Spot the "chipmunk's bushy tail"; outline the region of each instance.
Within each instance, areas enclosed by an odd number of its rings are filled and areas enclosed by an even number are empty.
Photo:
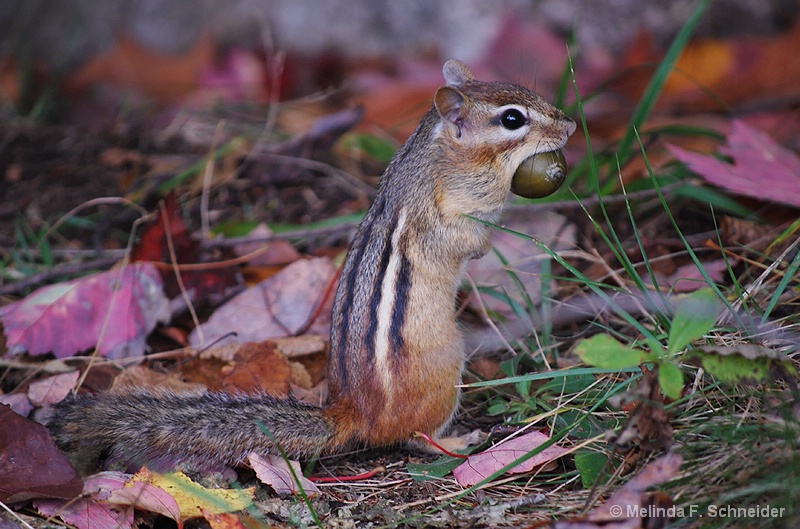
[[[95,467],[98,461],[104,458],[109,462],[163,469],[185,466],[197,469],[207,469],[236,465],[244,461],[250,452],[280,454],[279,446],[290,458],[307,458],[328,450],[334,428],[324,409],[294,400],[261,395],[233,395],[215,392],[179,393],[163,390],[136,389],[125,393],[107,392],[72,397],[57,405],[51,416],[43,420],[56,441],[70,456],[80,470],[86,471]]]

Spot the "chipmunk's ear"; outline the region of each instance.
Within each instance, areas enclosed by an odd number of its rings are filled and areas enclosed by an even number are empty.
[[[460,137],[460,130],[466,113],[469,100],[458,90],[449,86],[445,86],[438,89],[435,94],[434,99],[435,107],[442,118],[458,127]]]
[[[475,80],[473,72],[466,64],[459,60],[455,59],[451,59],[446,61],[443,67],[443,74],[447,85],[458,87],[466,82]]]

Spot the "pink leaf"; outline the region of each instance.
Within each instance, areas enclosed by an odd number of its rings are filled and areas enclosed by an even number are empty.
[[[97,347],[100,354],[114,358],[144,354],[146,337],[159,321],[166,321],[169,316],[168,301],[164,295],[160,275],[151,263],[134,263],[123,268],[41,288],[22,300],[1,308],[0,312],[7,339],[9,355],[28,351],[32,356],[52,352],[60,358]]]
[[[220,345],[232,343],[261,342],[268,339],[295,335],[309,323],[321,302],[332,303],[332,295],[325,299],[325,293],[336,274],[336,269],[331,260],[327,258],[300,259],[257,285],[242,292],[217,309],[206,322],[193,330],[189,337],[190,344],[199,345],[203,336],[205,342]],[[316,317],[305,333],[326,335],[330,329],[330,309],[326,308],[324,317]],[[231,336],[233,330],[237,335]]]
[[[12,393],[14,394],[0,395],[0,405],[8,405],[16,413],[23,417],[27,417],[33,409],[34,407],[31,403],[26,394],[22,393]]]
[[[696,264],[693,262],[680,267],[668,278],[667,282],[672,285],[674,291],[683,293],[692,292],[709,285]],[[720,259],[702,263],[703,268],[709,276],[713,282],[722,282],[729,265],[725,260]]]
[[[161,488],[155,486],[144,482],[134,481],[128,486],[114,490],[106,501],[111,504],[126,505],[130,505],[142,510],[160,514],[177,521],[181,521],[180,508],[175,498]]]
[[[547,435],[534,431],[501,443],[483,452],[471,456],[461,465],[452,472],[461,486],[468,487],[480,482],[497,471],[530,452],[550,439]],[[510,469],[508,473],[522,473],[554,460],[569,452],[564,447],[550,446],[538,454]]]
[[[720,148],[721,153],[732,158],[734,163],[729,164],[719,160],[713,156],[693,153],[671,145],[667,147],[677,159],[685,164],[693,171],[713,184],[738,194],[800,207],[800,157],[776,143],[766,134],[750,127],[740,121],[733,121],[733,130],[728,139],[728,146]]]
[[[290,463],[295,473],[306,494],[310,497],[320,494],[318,487],[312,482],[303,476],[298,462],[294,461],[288,462],[279,456],[268,455],[264,457],[252,452],[248,457],[248,461],[250,465],[256,473],[257,478],[263,483],[270,486],[279,494],[296,494],[298,491],[298,486],[289,468]]]
[[[65,502],[58,500],[43,500],[35,501],[34,505],[41,514],[48,517],[57,516],[67,523],[81,529],[131,529],[134,521],[133,509],[120,510],[112,506],[99,503],[91,498],[83,498],[70,502]]]
[[[80,375],[78,370],[73,371],[56,375],[31,383],[27,393],[31,403],[37,406],[42,406],[46,404],[54,404],[62,401],[70,392],[75,386]]]

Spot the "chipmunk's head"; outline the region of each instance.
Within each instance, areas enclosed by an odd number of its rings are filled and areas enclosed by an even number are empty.
[[[566,164],[561,150],[576,127],[575,122],[540,96],[522,86],[506,83],[477,81],[469,67],[461,61],[450,59],[444,65],[443,70],[446,86],[438,89],[434,98],[435,107],[441,118],[440,134],[464,157],[464,163],[474,166],[490,167],[492,172],[500,177],[506,191],[510,189],[517,194],[530,198],[543,197],[556,191],[565,180]]]

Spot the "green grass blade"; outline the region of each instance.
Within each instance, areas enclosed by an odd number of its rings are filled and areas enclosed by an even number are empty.
[[[779,302],[786,289],[791,281],[795,280],[797,274],[800,267],[800,251],[795,256],[791,263],[787,268],[781,280],[775,289],[767,306],[762,317],[762,324],[766,323],[770,315]]]
[[[658,185],[650,162],[642,143],[640,142],[640,147],[645,165],[663,208],[677,234],[681,240],[690,257],[711,289],[715,292],[718,297],[725,305],[731,315],[737,320],[737,324],[741,327],[745,326],[738,314],[719,287],[708,274],[699,258],[683,234],[669,207],[661,189]]]

